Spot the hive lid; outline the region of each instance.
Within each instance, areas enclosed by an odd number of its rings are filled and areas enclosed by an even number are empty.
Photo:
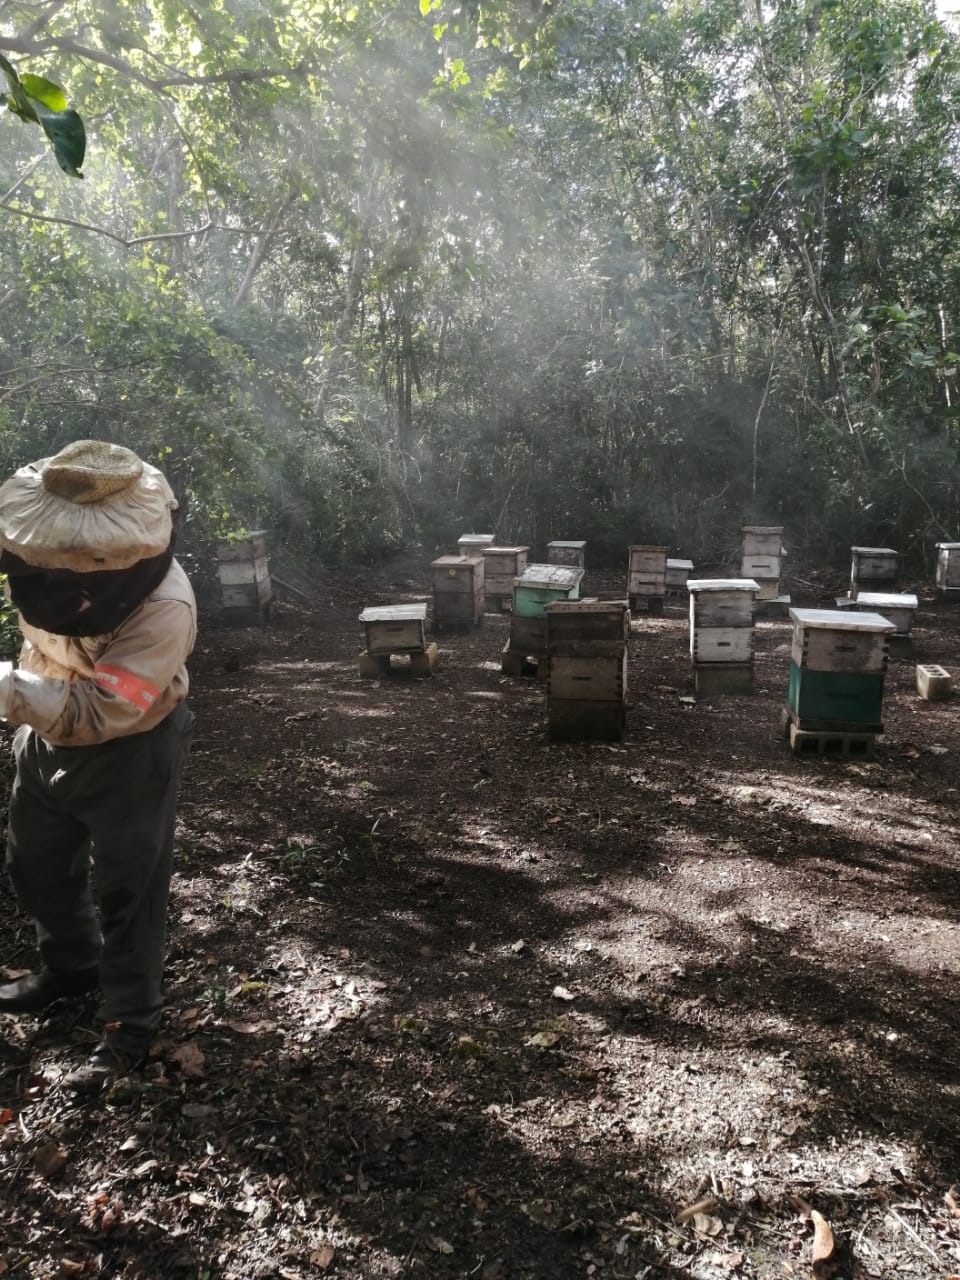
[[[725,592],[736,591],[757,593],[760,589],[759,584],[752,578],[739,578],[737,579],[701,579],[688,581],[687,587],[690,592],[695,594],[699,592]]]
[[[770,535],[783,533],[783,526],[743,526],[741,532],[747,534]]]
[[[581,549],[587,545],[585,540],[555,540],[548,543],[548,547]]]
[[[806,629],[817,629],[878,632],[891,632],[896,629],[894,624],[876,613],[817,609],[789,609],[789,616],[794,623]]]
[[[508,545],[492,544],[494,545],[484,546],[482,550],[483,555],[504,554],[514,554],[529,551],[529,546],[523,545]]]
[[[918,605],[918,597],[911,593],[891,593],[859,592],[855,603],[858,607],[862,606],[880,612],[885,608],[916,609]]]
[[[439,566],[445,567],[463,566],[469,564],[474,565],[478,563],[482,563],[482,557],[478,555],[469,555],[447,554],[437,558],[431,562],[431,568]]]
[[[668,558],[666,564],[668,568],[685,569],[692,570],[694,567],[694,563],[692,560]]]
[[[894,556],[899,555],[896,550],[889,548],[858,546],[852,546],[851,551],[855,553]]]
[[[567,590],[579,585],[584,575],[584,570],[578,567],[549,564],[528,564],[520,575],[513,579],[513,585],[521,587],[542,587],[552,589]]]
[[[937,542],[935,545],[938,550],[955,550],[960,549],[960,542]]]
[[[407,621],[426,620],[427,606],[425,602],[413,603],[364,608],[358,619],[363,623],[390,621]]]

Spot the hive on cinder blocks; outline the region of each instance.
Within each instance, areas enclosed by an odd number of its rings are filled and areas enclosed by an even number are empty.
[[[367,607],[360,613],[359,620],[364,627],[366,647],[358,656],[358,669],[361,676],[371,678],[387,674],[391,668],[391,660],[394,655],[409,657],[409,671],[416,676],[428,676],[434,671],[438,649],[436,644],[427,644],[425,630],[427,607],[426,602],[414,602],[407,604]]]
[[[484,561],[482,555],[472,556],[444,555],[431,562],[433,598],[433,625],[438,630],[447,627],[460,630],[470,629],[481,621],[484,609]]]
[[[548,666],[546,636],[546,606],[556,600],[578,600],[584,570],[577,567],[535,563],[527,565],[513,583],[510,635],[501,655],[501,669],[505,674],[518,675],[535,672],[541,678],[546,676]]]
[[[585,552],[586,542],[582,540],[556,540],[547,543],[547,560],[549,564],[567,566],[581,569],[585,569]]]
[[[861,590],[874,591],[891,591],[896,585],[898,569],[898,552],[890,548],[851,546],[851,577],[850,596],[852,600],[856,600]]]
[[[627,642],[629,627],[629,606],[627,601],[564,601],[553,601],[546,605],[546,645],[549,670],[547,693],[548,731],[551,738],[582,741],[597,740],[619,740],[622,736],[626,716]]]
[[[688,581],[689,607],[690,650],[693,666],[695,693],[699,696],[728,693],[748,693],[753,691],[753,636],[758,583],[750,579],[700,579]]]
[[[936,544],[937,553],[936,590],[938,600],[943,603],[960,600],[960,542],[941,542]]]
[[[488,611],[503,612],[512,605],[513,580],[526,569],[529,546],[509,546],[493,544],[483,548],[485,606]]]
[[[218,543],[215,550],[225,621],[239,626],[261,625],[269,620],[272,598],[272,589],[264,530],[234,534]]]
[[[883,731],[882,708],[889,639],[895,625],[877,613],[841,610],[791,609],[790,614],[793,630],[787,701],[782,726],[795,754],[873,758],[876,736]]]
[[[631,611],[638,611],[642,606],[650,616],[661,616],[666,592],[668,547],[652,545],[631,545],[628,549],[628,601]]]

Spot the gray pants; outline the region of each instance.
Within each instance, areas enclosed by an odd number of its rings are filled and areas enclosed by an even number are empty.
[[[33,916],[43,965],[61,972],[99,968],[103,1003],[98,1015],[107,1024],[120,1024],[111,1035],[112,1043],[139,1046],[153,1034],[160,1018],[168,899],[172,867],[177,789],[192,736],[194,717],[183,703],[151,730],[101,744],[69,748],[51,745],[26,725],[18,728],[13,742],[17,771],[10,799],[7,868],[22,906]],[[91,862],[100,912],[98,920],[91,877]]]

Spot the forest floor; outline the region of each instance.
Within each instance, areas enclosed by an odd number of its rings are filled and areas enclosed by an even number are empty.
[[[148,1068],[93,1099],[77,1100],[59,1082],[92,1044],[92,1005],[63,1003],[41,1018],[0,1016],[0,1277],[97,1276],[151,1280],[638,1279],[743,1280],[814,1276],[814,1252],[833,1234],[834,1252],[815,1272],[853,1280],[960,1276],[960,932],[957,701],[923,702],[916,696],[915,663],[957,660],[960,616],[921,586],[913,653],[888,667],[883,733],[873,762],[793,757],[779,727],[789,668],[790,621],[776,617],[757,624],[754,694],[693,700],[685,603],[668,603],[663,617],[634,616],[630,638],[628,721],[622,742],[565,744],[547,738],[544,684],[500,672],[509,617],[492,615],[468,634],[443,633],[433,678],[359,678],[362,607],[429,598],[429,558],[375,571],[321,575],[278,604],[270,626],[230,631],[208,617],[192,667],[198,735],[182,790],[164,1022]],[[0,972],[13,976],[35,963],[31,929],[7,894],[0,918]],[[796,605],[831,606],[844,582],[784,581]],[[622,598],[624,582],[588,572],[582,594]]]

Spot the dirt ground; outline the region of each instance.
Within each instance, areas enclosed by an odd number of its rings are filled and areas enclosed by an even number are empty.
[[[779,727],[789,668],[790,622],[778,617],[757,624],[754,694],[693,700],[685,601],[631,624],[627,725],[622,742],[569,744],[547,738],[544,684],[500,672],[509,618],[493,615],[467,634],[442,632],[434,677],[359,677],[363,606],[429,598],[429,560],[302,580],[309,599],[281,596],[268,628],[230,629],[208,616],[192,668],[198,735],[182,794],[164,1024],[149,1068],[92,1101],[72,1098],[58,1082],[92,1044],[92,1005],[63,1003],[42,1019],[0,1016],[0,1277],[92,1276],[190,1280],[662,1278],[779,1280],[817,1275],[859,1280],[960,1275],[960,989],[957,701],[925,702],[916,696],[916,662],[955,666],[960,616],[921,584],[913,653],[889,664],[884,726],[874,762],[793,757]],[[33,965],[32,932],[7,891],[0,917],[0,960],[8,977]],[[795,605],[830,606],[845,583],[786,580]],[[587,572],[583,594],[622,597],[622,579]]]

